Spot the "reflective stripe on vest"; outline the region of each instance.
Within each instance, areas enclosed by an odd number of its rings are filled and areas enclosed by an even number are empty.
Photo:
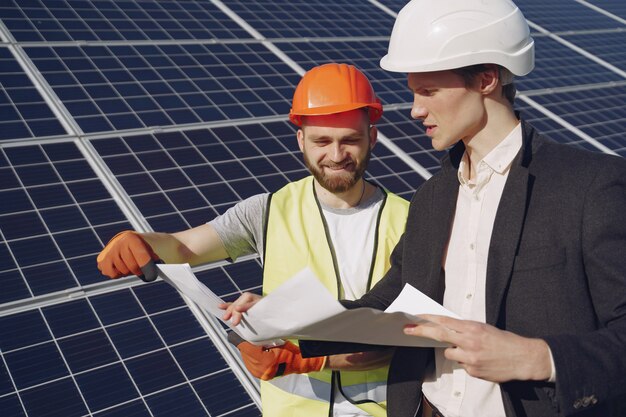
[[[339,298],[342,291],[335,255],[327,234],[325,221],[315,195],[313,177],[309,177],[289,184],[271,196],[266,216],[265,245],[263,281],[263,293],[268,294],[300,270],[308,266],[332,294]],[[333,382],[332,371],[322,371],[309,374],[284,376],[269,382],[261,381],[263,412],[265,417],[299,416],[328,417]],[[385,198],[379,211],[373,254],[364,254],[364,258],[372,261],[368,289],[380,280],[389,267],[389,257],[404,230],[408,209],[408,201],[389,193],[385,193]],[[350,402],[367,401],[366,403],[355,405],[378,417],[386,415],[385,390],[388,366],[374,370],[341,372],[341,389]],[[295,412],[294,406],[303,413]]]
[[[312,400],[323,401],[327,401],[330,396],[330,392],[331,384],[314,378],[310,378],[307,374],[292,374],[273,379],[267,382],[282,390],[298,396]],[[347,386],[342,386],[342,392],[352,400],[356,402],[367,400],[378,402],[384,402],[386,399],[386,381],[378,381],[374,382],[368,382]]]

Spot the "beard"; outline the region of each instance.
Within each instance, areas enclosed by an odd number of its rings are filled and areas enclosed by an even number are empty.
[[[345,192],[351,188],[362,178],[371,157],[371,148],[369,148],[364,159],[358,163],[349,157],[339,163],[327,162],[323,161],[318,165],[314,165],[309,159],[305,151],[303,155],[306,166],[317,181],[322,187],[330,192],[335,193]],[[356,166],[352,172],[345,172],[328,175],[325,172],[324,167],[334,168],[348,165],[353,164]]]

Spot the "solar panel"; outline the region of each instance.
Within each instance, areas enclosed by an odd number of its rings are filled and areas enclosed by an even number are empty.
[[[287,116],[294,88],[303,70],[328,61],[351,62],[366,73],[386,107],[366,178],[408,198],[439,166],[440,152],[433,151],[420,123],[410,119],[411,92],[407,90],[405,74],[382,71],[377,63],[386,52],[394,16],[407,1],[391,0],[357,3],[346,0],[282,1],[113,0],[8,0],[0,3],[0,226],[0,409],[3,415],[20,416],[259,416],[257,386],[241,373],[236,354],[226,348],[222,327],[186,304],[174,290],[162,282],[144,284],[135,279],[106,281],[95,268],[95,255],[115,232],[139,225],[143,230],[176,231],[205,223],[247,196],[274,190],[307,174]],[[521,0],[517,3],[531,22],[537,48],[536,70],[516,83],[524,95],[517,99],[517,109],[543,133],[564,144],[626,156],[624,57],[624,4],[603,0]],[[195,268],[198,278],[227,301],[246,291],[261,292],[262,272],[259,259],[246,257],[232,264],[224,262]]]
[[[287,114],[295,84],[299,78],[286,64],[260,44],[229,44],[155,45],[26,48],[26,52],[85,133],[205,122]]]
[[[623,19],[626,19],[626,3],[614,1],[615,0],[590,0],[592,1],[587,1],[587,3],[600,8],[600,9],[610,13]]]
[[[381,69],[379,65],[380,58],[387,53],[388,41],[372,40],[337,41],[311,41],[302,42],[276,43],[278,47],[303,68],[307,70],[317,65],[328,62],[343,62],[353,64],[368,76],[377,95],[384,104],[402,103],[410,100],[411,96],[407,86],[405,74],[388,72]]]
[[[147,40],[232,39],[250,38],[250,35],[210,2],[203,2],[179,0],[166,2],[141,0],[109,1],[101,0],[39,1],[7,0],[0,3],[0,17],[17,41],[23,42],[42,41],[96,41]]]
[[[225,0],[224,3],[240,17],[266,38],[308,38],[331,37],[376,36],[389,36],[395,19],[370,2],[356,2],[348,0],[327,1],[321,0],[299,0],[286,2],[274,0],[259,0],[252,2],[241,0]]]
[[[563,36],[564,39],[598,57],[624,71],[626,71],[626,51],[624,47],[626,43],[626,32],[616,32],[614,33],[592,34],[582,34],[567,36]]]
[[[4,404],[3,413],[13,410],[9,415],[16,415],[45,416],[120,415],[205,415],[218,416],[229,414],[259,416],[258,410],[203,329],[175,290],[163,282],[159,282],[71,301],[0,318],[0,346],[2,370],[0,374],[0,400]]]
[[[586,6],[580,2],[568,0],[552,0],[548,2],[541,0],[523,0],[515,2],[528,20],[552,32],[565,32],[573,30],[580,31],[619,28],[625,25],[613,19]],[[587,3],[593,4],[595,2],[591,1]]]
[[[248,124],[236,126],[165,133],[96,139],[91,142],[108,167],[154,230],[179,231],[207,222],[239,201],[256,194],[275,191],[290,181],[309,175],[301,159],[295,138],[295,129],[285,121],[260,124]],[[402,162],[381,145],[373,151],[372,165],[396,165],[398,169],[374,175],[375,180],[388,185],[397,184],[388,188],[399,193],[410,194],[416,189],[398,178],[404,175],[415,175],[409,167],[402,168]]]
[[[626,156],[626,144],[621,133],[626,130],[626,86],[602,88],[590,90],[566,92],[548,94],[532,97],[535,101],[562,118],[608,148],[623,156]],[[579,143],[580,138],[564,131],[563,134],[573,138],[572,140]]]
[[[8,48],[0,46],[0,140],[4,140],[63,135],[66,131],[51,110]]]
[[[431,139],[426,135],[422,126],[418,121],[412,120],[409,118],[410,109],[385,112],[382,119],[378,124],[379,130],[394,143],[423,167],[433,174],[439,170],[440,166],[439,160],[443,157],[444,153],[433,150],[431,144]],[[415,185],[419,187],[423,179]]]
[[[0,303],[24,299],[103,281],[93,259],[103,246],[117,231],[130,228],[130,224],[75,144],[71,142],[62,142],[37,145],[5,147],[0,150],[0,185],[0,222],[1,238],[0,245],[1,259],[0,274],[4,287],[0,294]]]
[[[516,85],[520,91],[582,85],[605,82],[623,81],[624,77],[584,56],[551,38],[539,36],[535,37],[536,61],[535,69],[527,76],[516,78]]]

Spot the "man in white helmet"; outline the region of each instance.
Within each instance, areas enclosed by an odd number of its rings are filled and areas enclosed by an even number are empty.
[[[420,188],[412,200],[405,233],[392,255],[392,267],[380,283],[359,300],[345,303],[350,308],[365,306],[384,310],[408,282],[465,319],[459,320],[437,316],[426,316],[434,325],[406,326],[405,333],[447,342],[449,349],[398,348],[391,363],[387,413],[390,417],[441,416],[449,417],[548,416],[617,416],[614,399],[626,391],[626,161],[622,158],[589,152],[549,141],[516,114],[512,103],[515,92],[511,77],[527,75],[534,67],[534,44],[525,20],[518,8],[509,0],[412,0],[399,13],[390,40],[388,53],[380,63],[388,71],[408,73],[408,86],[415,97],[410,115],[423,123],[435,149],[450,149],[442,161],[442,169]],[[318,342],[300,344],[310,354],[333,350],[327,345]]]

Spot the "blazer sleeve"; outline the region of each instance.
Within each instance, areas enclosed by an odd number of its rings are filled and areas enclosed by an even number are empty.
[[[546,337],[555,361],[556,375],[556,392],[560,407],[565,416],[591,409],[594,404],[605,404],[626,391],[626,165],[626,161],[620,158],[608,158],[608,162],[599,170],[588,189],[581,191],[581,198],[584,198],[581,233],[584,269],[598,324],[598,330],[582,335],[558,335]]]

